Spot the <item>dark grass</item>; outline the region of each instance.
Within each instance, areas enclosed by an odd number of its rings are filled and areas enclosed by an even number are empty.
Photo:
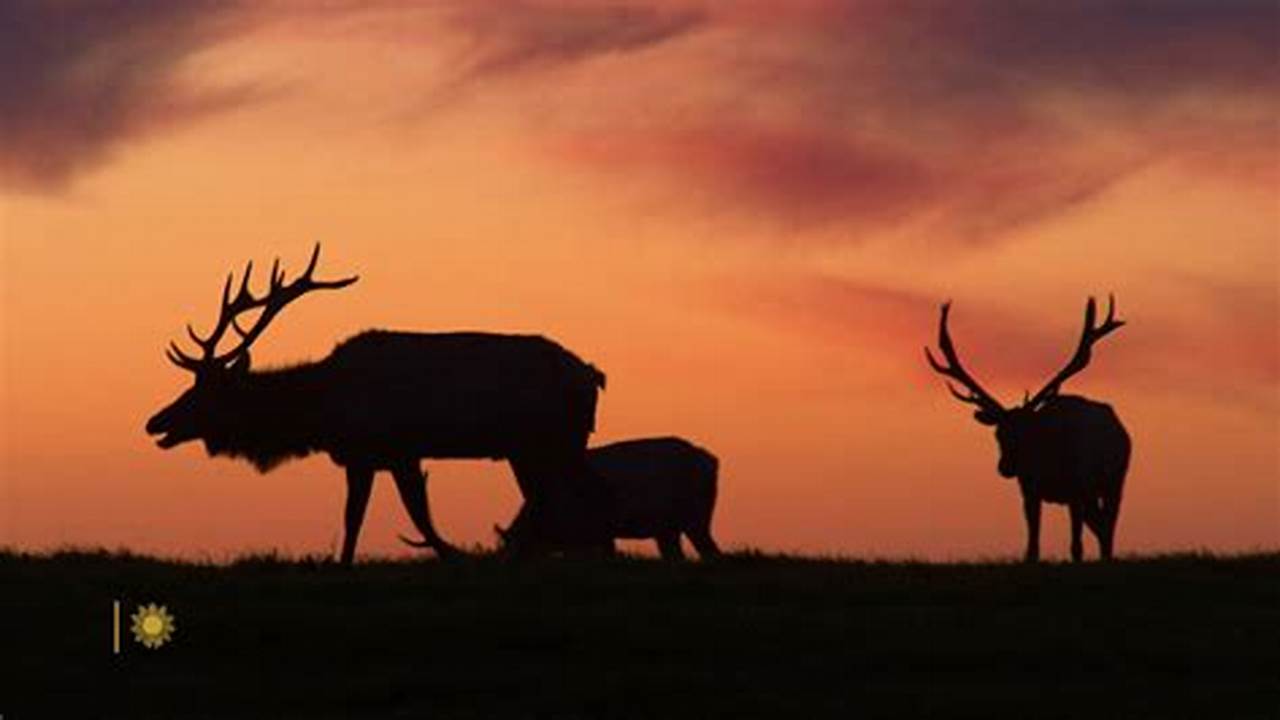
[[[50,717],[562,717],[755,717],[1280,718],[1280,553],[1225,557],[1182,555],[1083,565],[881,563],[743,555],[712,564],[671,565],[652,560],[548,561],[513,566],[488,557],[459,563],[373,562],[348,570],[322,561],[256,557],[225,565],[172,562],[125,554],[73,552],[48,555],[0,554],[0,605],[3,633],[0,711],[5,720]],[[141,602],[164,603],[177,618],[177,633],[171,645],[152,651],[134,643],[125,627],[122,656],[111,656],[111,599],[122,599],[126,616]]]

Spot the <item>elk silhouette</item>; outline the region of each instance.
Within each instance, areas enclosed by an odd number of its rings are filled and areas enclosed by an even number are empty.
[[[712,453],[679,437],[655,437],[628,440],[591,448],[586,461],[607,494],[608,526],[613,538],[656,540],[661,557],[672,561],[684,558],[680,535],[688,537],[702,559],[717,557],[720,551],[710,532],[717,492],[718,460]],[[518,539],[528,516],[523,507],[509,528],[494,527],[504,544]]]
[[[200,337],[189,324],[186,331],[202,352],[197,358],[171,342],[166,354],[171,363],[194,374],[194,385],[150,419],[145,428],[163,450],[199,438],[209,454],[244,458],[264,473],[286,460],[322,451],[346,471],[347,488],[342,563],[351,564],[376,471],[390,470],[408,515],[428,545],[443,557],[459,553],[435,531],[429,510],[426,473],[420,467],[423,458],[484,458],[509,461],[530,510],[529,542],[605,543],[608,530],[587,522],[574,523],[548,515],[551,507],[575,507],[564,500],[582,495],[592,477],[585,464],[586,441],[593,430],[598,391],[605,386],[605,374],[556,343],[543,337],[472,332],[417,333],[370,330],[343,341],[324,359],[281,368],[251,371],[249,348],[287,304],[312,291],[342,289],[358,280],[355,276],[333,281],[313,280],[321,246],[317,243],[306,270],[289,284],[277,259],[271,270],[268,292],[259,298],[249,289],[252,261],[246,267],[237,292],[231,296],[234,273],[226,277],[218,320],[207,337]],[[240,337],[232,349],[219,353],[217,348],[229,329]],[[240,315],[258,312],[248,331],[242,328]]]
[[[1082,525],[1087,525],[1098,540],[1102,559],[1110,559],[1131,448],[1130,438],[1111,406],[1077,396],[1059,394],[1062,383],[1089,365],[1093,344],[1125,324],[1115,318],[1115,301],[1112,295],[1104,323],[1096,325],[1096,302],[1091,296],[1086,305],[1083,333],[1072,359],[1039,391],[1017,407],[1006,409],[962,367],[947,327],[950,302],[941,306],[938,345],[947,364],[938,362],[927,346],[925,352],[928,363],[938,373],[965,386],[969,394],[961,394],[948,380],[947,389],[960,401],[977,406],[974,417],[980,423],[994,427],[1000,451],[998,470],[1002,477],[1018,478],[1027,528],[1026,562],[1038,561],[1041,502],[1068,505],[1071,523],[1071,557],[1077,563],[1083,558]]]

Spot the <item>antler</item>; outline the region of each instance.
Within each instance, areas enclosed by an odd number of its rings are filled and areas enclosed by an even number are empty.
[[[936,360],[928,347],[924,347],[926,358],[931,367],[937,372],[960,383],[970,392],[966,395],[959,392],[950,382],[945,383],[949,392],[960,401],[975,405],[985,410],[998,413],[1006,412],[1003,406],[992,396],[983,389],[980,385],[964,368],[958,357],[950,337],[947,325],[950,307],[950,302],[942,304],[939,329],[938,345],[947,363],[943,365]]]
[[[1091,360],[1091,349],[1093,344],[1110,333],[1123,326],[1126,322],[1115,319],[1115,304],[1114,295],[1110,294],[1107,315],[1102,325],[1095,327],[1096,313],[1096,302],[1093,296],[1089,298],[1086,306],[1083,332],[1078,346],[1073,356],[1063,369],[1027,402],[1025,406],[1034,407],[1047,400],[1058,392],[1062,383],[1085,368]]]
[[[295,280],[287,284],[278,258],[273,262],[268,293],[261,297],[255,297],[249,288],[253,262],[248,261],[238,290],[233,300],[230,294],[234,274],[229,274],[224,285],[218,322],[208,336],[201,338],[188,323],[186,332],[202,351],[202,357],[198,358],[187,354],[173,341],[166,351],[166,356],[176,365],[193,372],[226,365],[246,351],[261,334],[274,317],[289,303],[308,292],[319,289],[339,289],[356,282],[358,276],[332,281],[316,281],[311,277],[318,263],[320,246],[317,242],[305,271]],[[228,329],[234,329],[240,337],[240,342],[230,350],[220,355],[216,353],[218,345]],[[245,331],[236,320],[240,314],[260,308],[261,312],[251,328]]]

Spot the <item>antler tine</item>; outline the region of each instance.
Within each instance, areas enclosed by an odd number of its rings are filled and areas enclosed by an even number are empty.
[[[251,307],[254,302],[259,302],[253,296],[249,286],[253,265],[253,261],[249,260],[244,271],[239,289],[234,300],[228,309],[235,310],[243,305],[247,305]],[[231,316],[234,317],[234,311]]]
[[[201,361],[188,355],[179,348],[176,343],[171,342],[169,346],[165,351],[166,357],[174,364],[181,368],[195,371],[200,367]]]
[[[311,288],[318,289],[338,289],[346,287],[352,284],[358,280],[360,276],[353,276],[333,281],[318,281],[311,284]]]
[[[317,265],[321,244],[318,242],[315,244],[307,266],[304,272],[302,273],[301,278],[310,279]]]
[[[1115,319],[1115,300],[1114,293],[1109,293],[1108,300],[1109,298],[1108,311],[1107,316],[1100,330],[1100,336],[1111,332],[1125,324],[1125,321]]]
[[[320,244],[316,243],[307,266],[301,275],[291,282],[285,283],[286,271],[281,268],[279,258],[273,262],[269,289],[267,295],[242,308],[237,308],[237,312],[261,306],[262,311],[252,326],[246,332],[233,318],[229,321],[241,338],[241,342],[235,347],[217,358],[218,362],[227,362],[247,350],[260,335],[271,321],[286,305],[310,291],[318,289],[337,289],[348,286],[358,280],[358,275],[334,281],[315,281],[312,276],[318,264]]]
[[[233,318],[230,323],[231,328],[243,339],[247,336],[247,332],[241,327],[237,319]]]
[[[185,327],[188,335],[196,344],[202,347],[205,345],[205,339],[201,338],[195,331],[193,327],[190,323],[187,323]]]
[[[1108,309],[1106,317],[1101,325],[1096,325],[1096,300],[1091,296],[1087,303],[1085,329],[1082,336],[1095,341],[1124,325],[1125,321],[1115,320],[1115,302],[1114,293],[1108,295]]]
[[[201,337],[188,323],[187,334],[200,347],[203,356],[198,359],[185,353],[173,342],[165,355],[178,366],[194,371],[224,364],[246,351],[276,315],[288,304],[309,291],[317,289],[336,289],[348,286],[357,280],[358,275],[334,281],[315,281],[312,276],[318,264],[320,244],[316,243],[305,271],[293,282],[286,283],[286,274],[277,257],[273,262],[267,293],[257,298],[250,287],[253,261],[248,261],[234,298],[231,293],[235,273],[229,273],[223,287],[218,320],[208,337]],[[217,346],[230,327],[240,336],[240,343],[225,353],[217,355]],[[262,311],[248,331],[242,327],[238,319],[241,314],[259,307]]]
[[[220,318],[228,305],[230,300],[230,292],[231,286],[234,280],[234,272],[229,272],[224,283],[221,295],[220,308]],[[187,328],[188,333],[192,340],[196,342],[200,347],[204,348],[213,337],[214,333],[211,333],[210,338],[202,338],[197,335],[189,322]]]
[[[970,404],[981,406],[982,404],[981,398],[971,393],[967,394],[962,394],[949,382],[943,382],[952,396],[961,401]]]
[[[312,274],[318,261],[320,253],[321,245],[318,241],[314,247],[310,262],[301,279],[307,280],[308,288],[331,289],[339,289],[347,286],[355,282],[359,279],[357,275],[333,281],[313,281]]]
[[[222,292],[220,307],[226,308],[230,299],[230,289],[234,279],[234,272],[228,272]]]
[[[949,334],[948,324],[950,305],[949,301],[942,305],[939,324],[938,346],[947,364],[940,363],[933,355],[929,347],[924,347],[927,361],[934,371],[958,382],[969,391],[968,395],[958,392],[950,383],[946,383],[950,393],[959,400],[985,409],[1003,412],[1003,406],[981,387],[979,383],[964,369]]]
[[[948,374],[948,368],[937,361],[932,354],[930,348],[925,346],[924,351],[928,364],[937,372],[944,375]]]
[[[1115,319],[1115,297],[1111,292],[1106,317],[1101,325],[1096,325],[1096,300],[1090,295],[1086,305],[1084,325],[1079,343],[1074,354],[1065,366],[1033,397],[1025,403],[1029,407],[1033,407],[1047,400],[1058,392],[1062,383],[1088,366],[1091,358],[1093,344],[1124,325],[1124,321]]]
[[[211,361],[215,356],[217,346],[229,328],[234,328],[239,334],[244,335],[235,320],[239,314],[262,305],[265,301],[254,296],[250,286],[254,261],[250,260],[246,263],[239,286],[234,297],[229,299],[226,289],[230,287],[234,273],[228,274],[228,281],[224,292],[218,320],[208,339],[201,343],[206,352],[206,359]]]

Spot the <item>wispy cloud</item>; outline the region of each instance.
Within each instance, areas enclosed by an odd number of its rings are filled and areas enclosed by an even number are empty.
[[[691,103],[686,92],[668,107],[664,95],[652,91],[619,101],[613,116],[593,105],[593,126],[583,130],[577,117],[555,147],[601,172],[628,175],[636,167],[666,167],[675,195],[716,201],[793,223],[836,221],[843,223],[930,222],[962,241],[981,242],[1069,210],[1096,197],[1139,168],[1172,159],[1253,168],[1240,179],[1273,177],[1278,142],[1274,131],[1280,74],[1275,32],[1280,12],[1272,2],[1165,2],[1008,3],[979,0],[975,2],[828,2],[715,6],[697,74],[681,77],[681,86],[703,87],[704,103]]]
[[[895,148],[860,142],[860,138],[818,131],[804,127],[774,128],[709,124],[699,128],[664,128],[603,130],[563,137],[554,142],[554,152],[562,159],[605,172],[639,170],[678,173],[682,193],[717,202],[732,202],[737,212],[747,216],[777,216],[780,212],[790,221],[803,226],[837,218],[874,223],[898,217],[914,204],[939,195],[938,176],[928,164]]]
[[[1141,392],[1185,394],[1274,414],[1280,397],[1274,392],[1280,380],[1280,296],[1273,286],[1212,279],[1200,276],[1180,276],[1167,279],[1185,290],[1194,309],[1161,312],[1161,308],[1130,307],[1121,296],[1117,314],[1129,323],[1096,352],[1097,370],[1082,379],[1087,384],[1100,382]],[[922,347],[936,348],[941,298],[906,288],[815,273],[791,273],[764,278],[727,280],[716,288],[714,296],[726,311],[752,318],[785,332],[796,333],[832,348],[848,348],[876,359],[919,386],[942,382],[925,364]],[[1016,404],[1024,388],[1033,392],[1067,360],[1078,341],[1084,303],[1053,308],[1053,328],[1045,327],[1045,307],[1010,307],[975,298],[955,300],[949,324],[953,340],[968,370],[998,399]]]
[[[1228,177],[1250,183],[1275,182],[1280,69],[1275,29],[1280,11],[1270,0],[1037,3],[858,0],[716,3],[687,0],[500,0],[482,3],[337,0],[312,6],[285,2],[18,0],[0,5],[0,184],[11,189],[57,190],[130,139],[255,98],[252,88],[195,89],[184,85],[179,72],[189,55],[230,35],[266,24],[332,39],[355,35],[430,50],[443,73],[435,87],[405,88],[418,110],[485,97],[537,104],[536,112],[522,113],[533,141],[578,167],[631,184],[638,167],[657,180],[654,188],[675,198],[788,224],[840,223],[854,229],[911,222],[963,242],[986,242],[1087,203],[1139,168],[1171,158],[1226,169]],[[573,67],[572,83],[553,70]]]
[[[235,6],[231,2],[146,0],[127,2],[16,0],[0,4],[0,187],[43,192],[64,188],[78,172],[105,160],[121,142],[172,124],[246,102],[256,94],[249,88],[225,88],[203,91],[184,87],[175,78],[183,60],[231,30]]]
[[[707,20],[705,13],[689,7],[662,7],[636,2],[587,3],[583,2],[552,2],[533,0],[507,0],[500,2],[471,3],[461,2],[449,6],[445,14],[447,28],[464,36],[466,48],[462,72],[464,81],[575,62],[607,53],[634,51],[661,43],[694,30]]]
[[[399,0],[363,3],[343,1],[310,6],[284,2],[243,3],[238,0],[142,0],[127,2],[15,0],[0,5],[0,188],[48,193],[66,188],[80,173],[106,160],[128,140],[261,98],[265,93],[258,87],[193,88],[182,81],[183,61],[217,42],[263,27],[330,37],[369,36],[408,45],[443,48],[454,57],[452,76],[441,81],[454,90],[495,78],[576,63],[600,55],[637,51],[692,31],[705,21],[705,14],[691,7],[656,7],[637,2],[605,4],[524,0],[478,3],[455,1],[426,5]]]

